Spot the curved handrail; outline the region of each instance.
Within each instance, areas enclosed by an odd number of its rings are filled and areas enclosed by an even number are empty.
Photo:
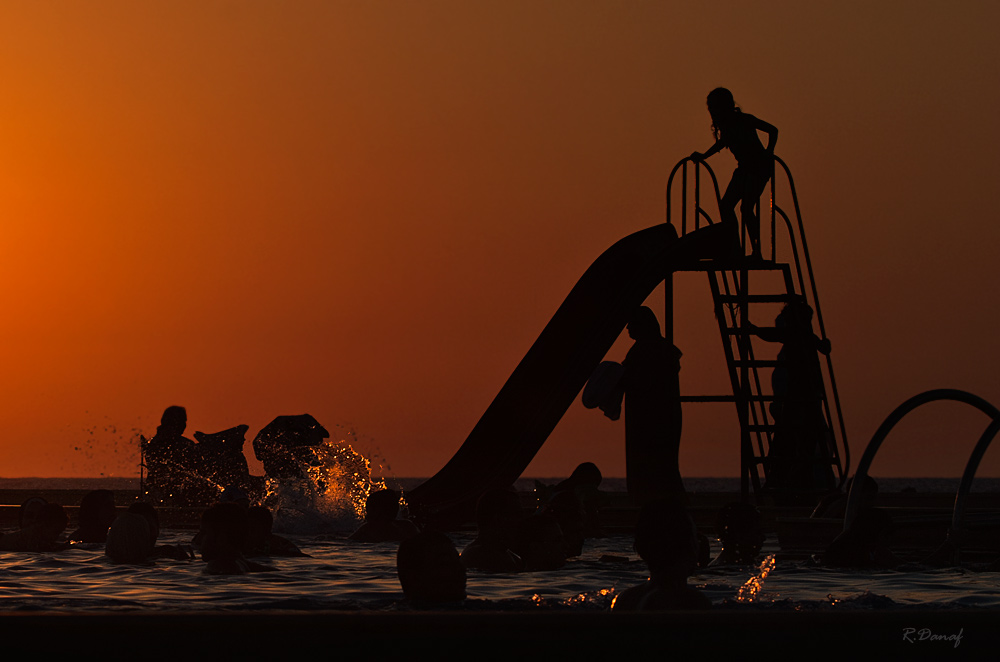
[[[713,183],[717,207],[721,200],[721,196],[717,177],[707,163],[688,157],[683,158],[676,164],[669,175],[665,191],[666,207],[666,223],[671,224],[670,190],[677,170],[683,166],[684,170],[682,176],[686,185],[687,162],[695,163],[695,170],[696,184],[695,229],[698,229],[697,220],[702,214],[711,225],[711,218],[702,208],[700,204],[700,191],[699,168],[704,167],[710,176]],[[686,199],[682,204],[682,227],[678,234],[681,235],[686,234]],[[687,187],[685,185],[682,195],[686,198]]]
[[[771,259],[775,259],[776,249],[776,214],[781,216],[787,229],[797,280],[803,296],[807,299],[805,279],[807,275],[812,296],[812,302],[821,338],[827,338],[822,312],[807,243],[795,184],[789,167],[780,157],[774,156],[774,162],[780,165],[786,176],[797,222],[802,254],[801,260],[795,238],[795,233],[788,215],[776,204],[776,177],[773,167],[770,180],[771,206]],[[682,168],[682,214],[680,236],[687,233],[687,164],[692,161],[695,166],[695,207],[694,211],[695,229],[698,229],[698,221],[703,216],[711,225],[712,219],[700,204],[700,169],[704,167],[712,179],[716,201],[716,209],[721,204],[721,196],[717,177],[709,165],[703,160],[694,159],[690,156],[682,159],[671,170],[665,190],[666,222],[671,223],[672,217],[671,190],[677,171]],[[836,412],[843,454],[838,488],[842,488],[850,472],[851,458],[849,442],[831,356],[826,354],[827,372],[833,404],[832,411],[829,402],[825,403],[828,420],[833,424],[832,413]],[[740,231],[741,241],[745,234],[745,228]],[[805,264],[805,275],[802,268],[803,260]]]
[[[809,281],[813,296],[814,310],[821,338],[827,338],[819,297],[809,252],[796,190],[793,177],[788,166],[780,157],[774,156],[775,162],[781,165],[786,175],[795,213],[799,227],[799,235]],[[849,473],[850,459],[850,448],[847,440],[846,425],[844,419],[834,372],[831,355],[827,354],[826,360],[831,389],[831,393],[833,397],[844,448],[843,471],[838,489],[843,486]]]
[[[858,478],[864,478],[879,448],[891,430],[904,417],[917,408],[930,402],[945,400],[961,402],[980,410],[991,418],[991,422],[980,438],[966,466],[956,498],[952,519],[952,530],[957,531],[961,529],[964,517],[965,501],[981,459],[990,443],[1000,429],[1000,410],[984,399],[965,391],[954,389],[937,389],[921,393],[910,398],[900,405],[884,420],[867,446],[859,462],[849,494],[844,519],[844,531],[852,524],[860,507],[861,492]]]

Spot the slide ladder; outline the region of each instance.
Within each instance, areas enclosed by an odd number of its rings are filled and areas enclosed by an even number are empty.
[[[771,178],[769,247],[762,243],[765,259],[759,262],[745,259],[708,261],[684,270],[699,270],[707,273],[728,370],[732,395],[681,397],[684,402],[735,402],[740,428],[742,496],[760,495],[767,479],[769,450],[776,428],[769,407],[774,400],[770,372],[779,366],[778,360],[757,358],[769,352],[761,350],[765,342],[749,332],[745,323],[752,321],[759,326],[770,326],[771,322],[762,311],[793,302],[805,302],[813,308],[820,338],[826,336],[791,173],[781,159],[776,160],[786,174],[798,227],[775,202],[775,177]],[[667,186],[667,223],[672,222],[673,185],[676,173],[681,172],[681,216],[678,231],[681,236],[714,222],[701,203],[702,169],[708,174],[717,209],[721,198],[716,177],[707,164],[687,158],[680,161],[672,171]],[[823,417],[830,432],[822,442],[838,485],[842,486],[848,473],[850,455],[831,359],[828,355],[825,360],[822,400]],[[783,236],[789,252],[790,261],[777,259],[778,236]],[[747,244],[746,227],[740,227],[742,246]],[[693,212],[693,228],[688,227],[689,212]],[[694,176],[689,178],[689,171],[693,166]],[[762,217],[762,229],[768,229]]]

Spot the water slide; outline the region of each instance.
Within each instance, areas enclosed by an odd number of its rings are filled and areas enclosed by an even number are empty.
[[[450,519],[471,517],[477,498],[487,489],[508,487],[521,475],[625,327],[632,312],[642,304],[667,274],[699,260],[723,257],[739,247],[735,235],[728,228],[716,224],[679,237],[671,224],[661,224],[629,235],[608,248],[583,274],[454,456],[438,473],[411,491],[406,497],[412,514],[423,519]]]

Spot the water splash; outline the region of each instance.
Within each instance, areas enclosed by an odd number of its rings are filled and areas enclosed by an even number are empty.
[[[304,478],[283,477],[279,479],[267,478],[264,503],[275,515],[274,529],[279,532],[294,533],[344,532],[355,529],[363,519],[366,499],[371,492],[387,487],[383,478],[372,478],[370,461],[345,441],[324,440],[320,445],[294,448],[293,457]]]
[[[755,601],[759,596],[761,592],[766,578],[774,568],[775,564],[775,554],[770,554],[762,562],[759,567],[756,574],[740,587],[736,597],[736,601],[742,603],[750,603]]]

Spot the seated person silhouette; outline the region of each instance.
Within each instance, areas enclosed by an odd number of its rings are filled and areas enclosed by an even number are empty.
[[[437,531],[424,531],[401,542],[397,552],[397,572],[401,587],[407,600],[417,606],[443,606],[459,604],[466,599],[466,572],[454,544],[445,534]]]
[[[687,512],[677,504],[677,499],[661,499],[643,504],[635,530],[635,550],[648,566],[650,577],[644,584],[626,589],[614,599],[611,609],[615,611],[638,611],[710,608],[711,604],[707,597],[693,587],[688,586],[687,579],[697,566],[698,552],[698,541],[694,524]]]
[[[111,490],[102,489],[89,492],[83,498],[78,512],[79,528],[69,536],[70,541],[86,543],[105,543],[109,528],[117,516],[114,494]]]
[[[760,245],[760,223],[756,210],[762,193],[773,172],[774,152],[778,131],[776,127],[747,113],[743,113],[735,103],[732,93],[727,88],[716,88],[707,96],[707,103],[712,122],[712,131],[715,142],[705,153],[695,152],[690,157],[700,162],[727,147],[737,161],[737,166],[720,202],[721,221],[738,228],[735,207],[740,206],[742,219],[747,231],[752,250],[751,258],[761,259],[762,255]],[[758,130],[768,134],[768,142],[766,148],[760,141]]]
[[[411,521],[398,519],[400,495],[396,490],[385,489],[371,493],[366,500],[365,515],[365,523],[348,538],[358,542],[373,542],[402,541],[419,533],[419,529]]]
[[[181,505],[198,504],[203,497],[203,482],[197,471],[198,453],[193,441],[183,436],[187,423],[186,409],[179,406],[170,406],[164,412],[155,435],[143,443],[143,460],[147,471],[146,486],[149,497],[156,502],[169,502]]]
[[[0,535],[0,551],[29,552],[43,552],[58,551],[66,548],[66,544],[57,541],[68,525],[68,518],[62,506],[49,503],[39,497],[35,497],[27,502],[18,515],[23,525],[18,531]]]
[[[484,492],[477,502],[476,510],[477,536],[461,553],[461,559],[466,568],[499,573],[519,572],[525,568],[521,558],[511,550],[515,528],[522,515],[518,495],[511,489],[492,489]]]
[[[749,503],[737,502],[726,505],[720,510],[716,522],[716,529],[722,549],[718,557],[711,562],[710,566],[729,565],[755,565],[765,538],[760,513],[756,507]]]
[[[251,506],[247,512],[250,527],[247,545],[245,552],[246,556],[273,556],[308,557],[290,540],[272,533],[273,517],[269,509],[263,506]]]

